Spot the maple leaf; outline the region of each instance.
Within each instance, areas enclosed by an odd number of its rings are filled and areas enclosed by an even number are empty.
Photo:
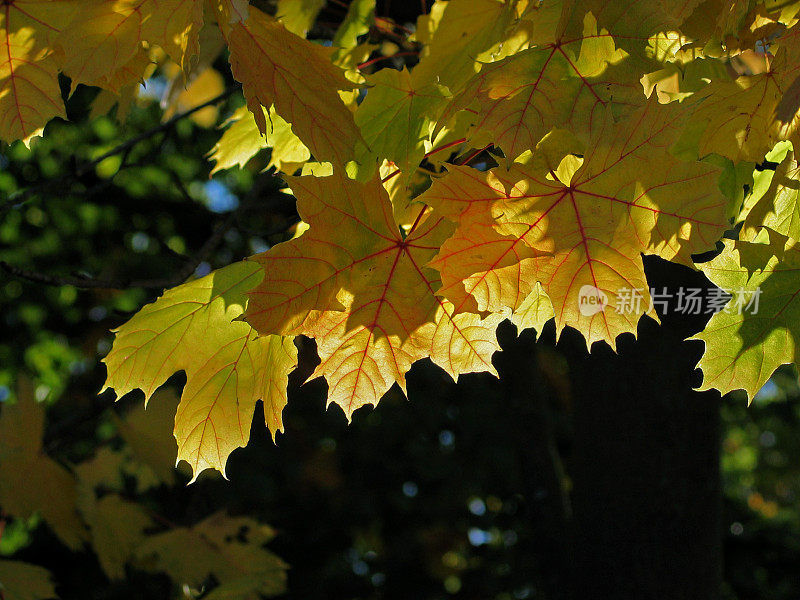
[[[74,550],[80,548],[86,537],[86,532],[75,509],[76,495],[75,479],[69,471],[46,455],[42,449],[45,415],[44,407],[35,400],[30,381],[20,377],[18,398],[15,404],[4,403],[0,417],[0,504],[7,513],[25,519],[38,512],[64,544]]]
[[[713,316],[703,331],[692,338],[704,341],[706,348],[698,366],[703,372],[702,390],[714,388],[724,394],[742,388],[751,399],[781,364],[798,363],[797,345],[800,338],[800,288],[798,274],[800,270],[800,245],[797,240],[766,231],[767,243],[758,243],[726,240],[723,252],[712,260],[698,266],[714,284],[733,295],[722,310]]]
[[[150,536],[140,545],[137,554],[150,571],[165,571],[176,581],[199,589],[211,573],[220,584],[204,597],[219,600],[226,598],[251,598],[260,595],[275,596],[285,591],[287,565],[276,556],[262,547],[274,537],[273,529],[252,519],[244,517],[231,517],[221,512],[214,514],[191,527],[177,527],[166,532]]]
[[[685,21],[704,0],[640,0],[632,3],[616,2],[605,0],[587,0],[580,4],[592,13],[600,24],[617,34],[626,50],[638,50],[644,48],[646,40],[655,34],[675,30]]]
[[[727,227],[726,201],[717,188],[718,169],[711,164],[681,161],[667,151],[677,134],[674,124],[681,114],[679,105],[660,105],[653,100],[623,123],[614,123],[609,115],[595,131],[584,158],[568,155],[555,170],[540,161],[515,166],[503,176],[501,166],[484,175],[456,168],[419,198],[450,215],[457,214],[462,231],[446,242],[435,262],[449,291],[459,279],[464,288],[452,301],[463,303],[464,293],[474,296],[480,308],[494,310],[504,306],[514,311],[530,292],[534,281],[540,281],[553,303],[558,333],[568,324],[584,332],[589,345],[603,339],[614,348],[616,336],[626,332],[635,333],[638,320],[644,313],[654,317],[640,253],[648,253],[689,264],[691,254],[712,247]],[[584,310],[587,294],[606,301],[601,310]],[[476,237],[481,223],[493,228],[495,232]],[[638,302],[626,302],[634,290],[641,295]],[[537,258],[530,249],[550,256]]]
[[[201,53],[200,42],[200,34],[203,27],[204,17],[204,2],[200,0],[150,0],[151,5],[143,4],[141,9],[151,14],[143,18],[141,34],[144,41],[160,46],[174,62],[180,65],[185,73],[190,73],[194,59]]]
[[[126,576],[125,565],[134,555],[137,548],[145,538],[145,530],[153,527],[154,523],[142,507],[135,503],[124,499],[118,494],[107,494],[100,498],[96,498],[93,490],[85,490],[78,502],[82,516],[89,525],[92,538],[92,545],[102,569],[111,580],[124,580]]]
[[[81,462],[74,469],[79,485],[79,506],[82,510],[91,503],[91,491],[98,491],[124,493],[129,490],[127,483],[129,479],[135,480],[137,492],[143,492],[163,484],[174,484],[177,448],[173,432],[178,396],[170,389],[156,391],[147,409],[142,404],[136,406],[122,418],[114,412],[109,413],[119,434],[126,444],[118,448],[106,446],[99,448],[92,457]]]
[[[57,597],[53,583],[51,573],[42,567],[19,561],[5,560],[0,560],[0,591],[6,600],[48,600]]]
[[[407,70],[384,69],[367,77],[368,93],[355,112],[355,120],[369,148],[379,156],[394,162],[409,178],[412,174],[425,153],[425,140],[429,138],[435,122],[450,92],[438,84],[419,85],[416,77]]]
[[[175,436],[178,442],[178,460],[187,460],[194,472],[194,480],[205,468],[214,468],[225,474],[225,464],[230,453],[248,442],[254,408],[258,399],[263,399],[266,423],[273,434],[282,430],[281,412],[286,404],[287,377],[296,365],[296,350],[291,339],[274,336],[258,337],[248,324],[236,319],[243,313],[246,303],[245,293],[257,284],[261,276],[260,270],[254,263],[234,263],[203,278],[169,290],[154,303],[146,306],[124,325],[117,329],[113,347],[105,359],[108,375],[104,389],[113,388],[119,397],[137,388],[144,392],[146,402],[157,388],[176,371],[185,370],[187,378],[175,419]]]
[[[681,29],[694,40],[694,46],[708,48],[721,56],[725,52],[733,54],[743,49],[753,47],[756,41],[771,39],[777,29],[775,25],[779,19],[787,24],[791,21],[792,3],[755,3],[750,0],[703,0],[681,25]]]
[[[20,138],[28,146],[31,139],[40,135],[46,123],[55,116],[66,117],[65,111],[57,78],[58,68],[51,46],[53,40],[64,24],[70,20],[77,3],[71,2],[53,2],[49,0],[17,0],[13,2],[5,2],[0,5],[0,139],[10,143]]]
[[[797,237],[800,233],[800,169],[793,152],[789,151],[776,169],[771,179],[770,186],[755,203],[748,202],[744,209],[747,213],[741,232],[742,239],[751,240],[757,235],[763,227],[767,227],[785,236]]]
[[[342,51],[346,51],[355,48],[358,44],[358,37],[367,33],[374,18],[376,0],[352,0],[349,4],[347,14],[337,30],[332,41],[332,45],[341,50],[333,56],[341,55]]]
[[[554,312],[552,303],[539,282],[537,282],[533,289],[523,301],[514,311],[510,318],[512,322],[517,328],[518,332],[531,328],[535,329],[538,334],[541,334],[543,328],[546,323],[554,317]]]
[[[293,172],[301,164],[309,160],[310,156],[309,150],[291,130],[291,126],[276,113],[271,106],[268,112],[262,108],[269,118],[270,128],[266,135],[260,132],[255,120],[247,107],[243,106],[236,110],[226,123],[230,125],[210,153],[210,158],[216,163],[210,174],[237,166],[242,168],[261,150],[271,148],[270,158],[267,168],[274,167],[278,170]]]
[[[62,70],[73,79],[73,87],[78,83],[91,83],[109,75],[122,67],[134,57],[143,42],[159,45],[179,64],[188,69],[189,60],[199,52],[198,36],[203,20],[202,2],[198,0],[89,0],[83,3],[80,15],[62,33],[56,41],[63,56]]]
[[[217,20],[222,29],[226,30],[229,26],[245,22],[248,18],[250,9],[249,0],[212,0],[212,5],[216,11],[217,16]]]
[[[143,79],[155,69],[155,65],[152,61],[148,52],[143,47],[139,47],[136,53],[132,59],[114,71],[89,84],[112,92],[117,95],[123,94],[125,89],[138,85],[143,83]]]
[[[151,471],[160,482],[172,483],[175,477],[174,470],[177,457],[177,446],[173,435],[174,421],[179,398],[170,390],[155,393],[155,400],[150,402],[146,410],[142,405],[127,413],[124,419],[115,418],[118,431],[129,447],[133,458]]]
[[[230,61],[233,74],[242,84],[247,103],[262,133],[267,133],[267,124],[262,107],[275,106],[275,111],[290,123],[294,132],[307,146],[318,160],[329,160],[341,166],[353,159],[357,145],[361,142],[361,136],[350,111],[338,96],[337,90],[351,90],[355,87],[331,61],[332,50],[305,40],[286,30],[282,24],[251,6],[248,19],[231,25],[227,37],[230,50]],[[308,71],[314,72],[313,78],[305,76]]]
[[[527,42],[524,35],[522,39],[509,38],[509,30],[517,15],[517,1],[504,2],[497,0],[450,0],[433,4],[429,15],[420,16],[416,35],[417,39],[425,44],[420,62],[414,69],[419,84],[439,82],[455,94],[464,84],[479,69],[481,64],[513,53]]]
[[[349,418],[358,407],[376,403],[395,382],[405,389],[405,375],[413,362],[428,356],[455,378],[464,372],[494,371],[489,358],[498,347],[493,331],[499,321],[494,316],[484,321],[475,315],[454,316],[451,307],[435,296],[439,277],[425,266],[454,227],[444,219],[421,212],[405,236],[393,215],[393,206],[383,186],[376,177],[363,184],[336,173],[327,177],[303,177],[287,178],[296,197],[298,212],[309,227],[300,237],[276,246],[252,259],[263,267],[265,278],[251,293],[245,318],[258,332],[288,335],[304,334],[315,338],[321,362],[312,376],[324,376],[329,385],[329,402],[340,404]]]
[[[499,234],[495,229],[491,211],[493,203],[509,197],[523,195],[514,185],[526,175],[517,167],[507,171],[500,169],[488,172],[480,172],[472,168],[452,165],[448,167],[449,175],[436,181],[430,190],[421,196],[420,200],[434,206],[438,212],[459,223],[459,227],[452,236],[445,241],[437,255],[429,264],[440,272],[442,280],[440,293],[454,303],[458,311],[504,313],[516,311],[531,292],[536,282],[535,259],[544,254],[521,242],[517,237]],[[497,256],[498,260],[487,267],[487,258]]]
[[[326,0],[278,0],[276,14],[276,18],[285,26],[287,30],[301,37],[305,37],[308,31],[313,25],[319,13],[325,5]]]
[[[473,109],[477,112],[473,135],[485,134],[512,159],[533,148],[552,127],[568,127],[576,134],[591,133],[593,123],[598,116],[602,119],[605,113],[604,107],[611,107],[618,114],[642,104],[644,99],[640,82],[641,73],[625,64],[626,54],[616,48],[613,37],[606,31],[598,29],[591,14],[587,13],[582,34],[573,39],[559,38],[553,42],[519,52],[501,60],[484,66],[480,72],[471,79],[442,116],[442,123],[446,123],[460,110]]]
[[[795,27],[776,40],[778,49],[774,59],[770,61],[766,72],[754,75],[742,75],[734,81],[726,80],[713,81],[693,96],[690,102],[694,112],[688,120],[684,144],[694,143],[697,155],[701,157],[714,152],[737,162],[742,161],[759,162],[767,151],[778,141],[792,139],[797,133],[800,103],[797,90],[800,83],[800,28]]]

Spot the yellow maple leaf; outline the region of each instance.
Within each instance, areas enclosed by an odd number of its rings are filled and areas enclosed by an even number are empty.
[[[117,330],[114,345],[104,361],[109,369],[104,389],[113,388],[119,397],[137,388],[144,391],[146,402],[155,390],[174,372],[183,369],[188,377],[175,418],[175,436],[178,442],[178,459],[187,461],[193,469],[195,479],[205,468],[214,468],[225,474],[225,465],[230,452],[247,444],[254,409],[258,399],[263,399],[266,423],[273,434],[282,430],[281,412],[286,404],[287,377],[296,365],[296,350],[291,339],[277,336],[257,336],[250,326],[239,320],[246,304],[245,292],[254,287],[261,277],[260,269],[254,263],[235,263],[200,279],[169,290],[155,303],[148,305]]]
[[[446,242],[434,263],[442,272],[446,295],[463,304],[467,295],[474,297],[480,309],[519,308],[538,280],[553,303],[558,333],[568,324],[583,332],[590,346],[601,339],[614,347],[617,335],[634,332],[642,314],[654,316],[640,253],[649,253],[690,264],[690,254],[711,248],[727,227],[727,202],[717,188],[718,169],[709,164],[679,160],[667,151],[676,136],[674,124],[681,114],[679,105],[659,105],[653,99],[623,124],[615,124],[608,115],[602,126],[596,128],[584,158],[568,155],[557,169],[549,169],[540,160],[515,167],[505,174],[500,167],[485,175],[455,168],[420,198],[448,215],[457,215],[462,231]],[[481,226],[493,228],[493,233],[477,234]],[[539,251],[543,256],[535,257],[530,250]]]
[[[298,212],[309,227],[302,235],[253,258],[264,268],[264,281],[251,292],[245,319],[259,332],[288,335],[304,334],[315,338],[321,362],[313,376],[324,376],[329,385],[329,402],[340,404],[349,418],[358,407],[376,403],[395,382],[405,389],[405,375],[415,361],[428,356],[455,378],[465,372],[492,371],[491,354],[498,348],[494,333],[498,321],[493,315],[484,320],[477,315],[454,315],[453,307],[435,296],[439,283],[435,271],[425,266],[454,227],[441,217],[430,217],[421,210],[405,236],[393,215],[393,206],[381,182],[376,177],[363,184],[336,173],[327,177],[298,177],[287,180],[298,201]]]
[[[644,101],[639,72],[628,64],[627,55],[616,47],[614,39],[607,31],[598,28],[592,14],[587,14],[580,34],[557,39],[553,42],[525,50],[484,66],[465,86],[463,93],[457,95],[442,117],[440,127],[450,120],[461,110],[470,109],[477,111],[473,135],[485,134],[512,159],[532,148],[554,127],[568,127],[577,135],[589,135],[595,120],[604,116],[606,107],[613,108],[618,115],[642,105]]]
[[[319,13],[326,4],[326,0],[278,0],[276,14],[277,19],[284,24],[287,30],[301,37],[305,37],[308,31],[313,25]]]
[[[516,1],[505,2],[498,0],[451,0],[444,2],[440,0],[433,5],[429,14],[420,17],[416,37],[425,44],[420,62],[415,69],[415,76],[419,85],[439,83],[445,86],[455,94],[472,75],[479,70],[482,64],[512,54],[528,41],[509,39],[509,30],[516,16]]]
[[[7,513],[25,519],[38,512],[63,543],[73,550],[80,548],[86,538],[86,532],[75,508],[77,496],[75,478],[69,471],[46,455],[42,447],[42,436],[44,432],[45,414],[44,407],[35,400],[31,383],[26,379],[20,379],[18,399],[15,404],[5,403],[0,414],[0,504]]]
[[[533,291],[537,275],[536,261],[543,254],[525,244],[520,244],[518,237],[499,234],[493,227],[493,221],[487,207],[502,199],[525,196],[514,186],[526,176],[518,167],[507,172],[501,169],[483,173],[469,167],[449,166],[450,176],[438,180],[433,187],[420,198],[451,219],[459,222],[459,227],[443,245],[430,265],[441,273],[442,281],[441,293],[451,301],[459,311],[503,313],[516,311]],[[489,256],[498,258],[487,265]]]
[[[235,78],[241,82],[247,103],[262,133],[267,133],[268,127],[262,107],[267,108],[274,104],[276,112],[290,123],[294,132],[312,152],[317,160],[330,161],[342,166],[354,158],[355,150],[361,139],[352,114],[337,94],[337,90],[353,90],[356,86],[345,77],[343,71],[331,62],[332,50],[305,40],[291,33],[279,22],[251,6],[247,20],[231,25],[226,35],[230,51],[230,63]]]
[[[261,150],[271,148],[270,158],[267,168],[274,167],[278,170],[285,170],[292,172],[301,164],[309,160],[310,154],[308,149],[292,131],[291,126],[275,112],[271,106],[268,112],[262,106],[262,111],[267,114],[270,128],[265,135],[260,132],[253,116],[247,107],[243,106],[236,110],[224,125],[230,125],[221,137],[210,153],[210,159],[216,163],[210,174],[234,167],[243,167]]]
[[[705,342],[705,350],[698,365],[703,370],[703,382],[699,390],[716,389],[723,394],[742,388],[751,400],[767,382],[775,370],[783,364],[798,364],[798,342],[800,335],[800,287],[797,274],[800,269],[800,244],[797,240],[769,230],[763,230],[761,236],[753,242],[725,240],[723,251],[713,259],[698,266],[709,279],[731,297],[724,307],[714,314],[703,331],[691,338]]]
[[[435,120],[442,109],[449,94],[444,87],[433,84],[419,86],[414,75],[407,70],[383,69],[373,76],[367,77],[368,93],[355,112],[355,119],[367,144],[380,157],[394,162],[405,172],[399,179],[404,180],[411,177],[425,152],[425,142],[429,139]]]
[[[144,79],[155,70],[155,65],[151,59],[148,51],[141,46],[132,59],[116,70],[106,75],[90,84],[108,91],[118,96],[124,95],[126,89],[130,89],[138,86],[143,83]]]
[[[58,1],[46,0],[17,0],[13,2],[5,2],[0,5],[0,139],[10,143],[18,139],[28,145],[31,139],[40,135],[46,123],[54,116],[66,117],[57,78],[58,66],[53,55],[52,42],[66,22],[70,21],[77,3],[67,0]]]
[[[774,42],[778,49],[766,72],[753,75],[743,75],[734,80],[714,80],[689,100],[694,111],[688,122],[685,144],[695,143],[696,155],[702,157],[711,153],[716,153],[736,161],[760,162],[767,151],[779,141],[794,139],[797,135],[800,122],[800,27],[795,26]]]
[[[143,43],[158,45],[187,70],[191,58],[199,52],[198,36],[203,22],[202,0],[86,0],[82,5],[80,15],[64,30],[56,41],[60,49],[63,71],[73,79],[73,87],[78,83],[92,83],[118,70],[133,58]]]

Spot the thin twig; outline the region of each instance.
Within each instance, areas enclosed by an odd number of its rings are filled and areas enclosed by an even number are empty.
[[[53,275],[25,269],[0,261],[0,268],[13,276],[37,283],[54,286],[71,286],[83,289],[127,289],[132,288],[161,289],[173,287],[186,281],[195,271],[201,263],[207,259],[236,221],[238,212],[244,208],[245,204],[243,201],[238,208],[229,215],[215,230],[196,253],[173,276],[166,278],[142,279],[98,279],[86,277]]]
[[[106,159],[124,153],[128,153],[138,144],[158,134],[169,130],[178,122],[205,108],[216,104],[233,94],[237,88],[229,88],[214,98],[176,115],[164,122],[120,144],[93,160],[77,168],[74,172],[52,180],[47,181],[40,185],[32,186],[11,195],[0,206],[0,213],[11,207],[24,203],[33,196],[51,187],[61,187],[64,183],[76,180],[86,175]]]
[[[122,278],[112,279],[103,279],[79,276],[62,276],[48,274],[21,268],[0,260],[0,269],[16,277],[37,283],[54,286],[71,286],[83,289],[128,289],[132,288],[159,289],[170,288],[185,282],[196,270],[199,265],[207,259],[223,239],[226,233],[236,225],[243,212],[251,207],[256,199],[260,199],[266,182],[273,178],[266,173],[255,181],[246,195],[240,202],[239,206],[226,217],[204,243],[175,274],[167,278],[141,279]],[[285,198],[285,194],[275,194],[272,198]]]

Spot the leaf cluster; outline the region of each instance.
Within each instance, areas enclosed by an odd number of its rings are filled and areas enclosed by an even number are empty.
[[[102,89],[95,111],[117,104],[117,116],[124,118],[141,81],[154,73],[173,73],[162,99],[168,112],[188,100],[177,89],[214,77],[210,65],[225,51],[246,105],[226,118],[226,128],[211,154],[216,171],[245,167],[261,149],[270,148],[268,167],[289,187],[302,222],[295,236],[248,259],[172,289],[117,330],[105,385],[121,395],[142,388],[148,398],[174,371],[185,370],[188,381],[177,411],[178,454],[198,473],[207,467],[223,471],[229,452],[247,443],[255,402],[263,399],[269,430],[281,432],[288,374],[297,366],[296,337],[314,338],[320,362],[311,376],[326,379],[329,399],[347,414],[377,401],[396,384],[405,392],[407,372],[416,361],[428,358],[455,379],[465,373],[493,371],[497,326],[508,318],[520,329],[540,329],[552,318],[559,335],[567,326],[579,330],[590,347],[636,333],[642,319],[660,319],[641,258],[648,254],[702,270],[722,290],[734,293],[700,309],[713,315],[703,333],[703,389],[744,390],[752,397],[779,365],[796,362],[798,299],[798,169],[793,151],[797,138],[800,49],[799,3],[648,0],[634,4],[601,1],[440,0],[410,28],[374,17],[374,2],[354,0],[327,44],[312,36],[322,3],[249,4],[241,0],[93,0],[79,11],[73,1],[14,0],[1,7],[8,59],[0,70],[0,138],[30,142],[53,116],[65,116],[57,76]],[[780,164],[769,180],[755,167],[766,159]],[[758,310],[739,311],[744,296],[761,298]],[[717,250],[714,259],[701,263],[698,254]]]

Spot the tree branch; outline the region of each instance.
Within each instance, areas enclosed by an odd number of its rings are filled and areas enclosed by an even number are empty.
[[[54,286],[71,286],[84,289],[125,289],[134,288],[161,289],[173,287],[186,281],[203,261],[205,261],[222,240],[227,231],[235,224],[238,213],[247,205],[243,201],[236,210],[230,213],[226,219],[218,225],[212,235],[208,238],[197,252],[173,276],[166,278],[142,279],[98,279],[80,276],[67,276],[53,275],[25,269],[0,261],[0,269],[13,276],[33,282]]]
[[[122,143],[89,162],[75,169],[73,173],[67,174],[53,180],[49,180],[39,185],[32,186],[12,194],[0,206],[0,214],[11,208],[19,205],[27,201],[32,197],[48,188],[61,186],[65,183],[79,179],[87,174],[105,160],[116,155],[129,152],[138,144],[160,133],[167,131],[180,121],[205,108],[216,104],[227,98],[235,92],[237,88],[228,88],[218,96],[174,116],[168,120]]]

